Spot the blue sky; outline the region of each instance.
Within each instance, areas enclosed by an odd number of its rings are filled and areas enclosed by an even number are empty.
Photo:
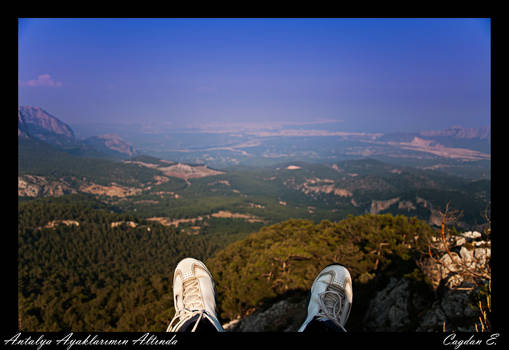
[[[267,125],[277,122],[316,123],[335,119],[338,130],[353,131],[408,131],[445,128],[455,125],[474,127],[490,125],[490,19],[19,19],[18,80],[19,105],[40,106],[70,125],[89,122],[166,124],[172,126],[241,123],[259,123]]]

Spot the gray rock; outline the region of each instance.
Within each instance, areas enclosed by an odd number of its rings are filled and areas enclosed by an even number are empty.
[[[412,294],[409,281],[405,279],[399,280],[391,278],[390,282],[383,290],[379,291],[371,301],[364,317],[364,326],[367,331],[396,331],[403,330],[411,321],[409,305],[412,301]]]
[[[306,312],[306,300],[302,299],[290,301],[289,298],[276,303],[264,310],[257,311],[250,315],[240,320],[234,320],[223,326],[227,332],[269,332],[273,331],[286,332],[294,332],[298,330],[305,318]]]
[[[427,331],[431,332],[438,331],[442,331],[444,326],[447,331],[462,331],[471,332],[475,331],[475,321],[476,313],[470,306],[470,293],[467,291],[455,291],[447,290],[444,294],[438,297],[422,317],[416,331]]]
[[[481,233],[480,233],[476,231],[469,231],[461,234],[461,236],[466,237],[464,238],[475,239],[480,238],[482,236]]]
[[[460,251],[460,255],[464,263],[468,266],[472,265],[473,259],[474,258],[473,255],[472,251],[469,250],[463,246]]]

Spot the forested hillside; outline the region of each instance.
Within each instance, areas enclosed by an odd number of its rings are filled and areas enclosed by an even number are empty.
[[[65,196],[20,203],[19,210],[19,328],[26,331],[57,331],[62,330],[85,331],[163,331],[173,315],[172,286],[173,270],[180,259],[191,256],[206,262],[216,281],[219,315],[224,322],[250,313],[290,294],[304,295],[319,269],[332,262],[344,263],[351,271],[355,289],[355,306],[352,316],[352,323],[358,322],[363,309],[375,288],[393,276],[411,276],[415,283],[430,288],[416,264],[426,248],[433,231],[427,224],[417,219],[401,216],[381,215],[353,216],[338,222],[323,221],[319,225],[307,220],[291,220],[263,228],[243,239],[244,234],[232,235],[213,233],[202,235],[188,235],[173,227],[168,227],[133,216],[116,212],[91,197],[81,196]]]
[[[147,330],[158,331],[164,330],[173,314],[171,291],[172,272],[179,260],[187,256],[205,259],[230,241],[218,235],[215,240],[205,236],[192,236],[177,233],[174,227],[167,227],[126,215],[114,213],[93,199],[69,197],[20,203],[18,223],[19,324],[22,331],[58,331],[62,330],[85,331],[143,331]]]
[[[151,180],[158,172],[148,168],[137,167],[117,161],[102,159],[100,154],[97,154],[97,158],[89,158],[81,157],[65,152],[58,148],[47,143],[32,139],[24,139],[18,141],[18,174],[22,175],[26,174],[48,176],[55,179],[63,179],[68,181],[86,178],[92,179],[99,184],[109,184],[113,182],[126,185],[136,185]]]
[[[272,224],[292,218],[303,218],[319,222],[325,219],[333,221],[341,220],[350,214],[354,215],[388,213],[396,215],[416,216],[434,225],[440,224],[439,212],[449,202],[464,213],[457,223],[465,230],[482,224],[482,214],[490,205],[490,180],[470,180],[430,170],[420,170],[408,167],[402,167],[369,159],[345,161],[331,164],[314,164],[301,162],[283,163],[275,167],[259,168],[230,168],[219,171],[202,166],[182,164],[146,156],[139,156],[127,161],[117,161],[78,157],[62,151],[48,144],[34,140],[24,140],[18,144],[20,148],[18,187],[18,196],[33,198],[78,193],[93,194],[102,202],[145,217],[163,217],[169,219],[194,219],[224,211],[251,217],[265,224]],[[201,230],[206,229],[207,219],[197,224]]]
[[[387,278],[392,275],[415,274],[419,275],[415,261],[421,257],[433,233],[432,229],[425,223],[419,220],[402,216],[382,215],[367,215],[365,216],[353,217],[337,222],[322,221],[319,225],[307,220],[291,220],[264,228],[241,241],[234,243],[218,253],[208,261],[209,267],[218,283],[217,287],[221,316],[227,319],[231,319],[248,314],[271,300],[277,299],[288,293],[307,292],[319,271],[327,265],[334,262],[341,263],[350,270],[355,288],[355,303],[353,319],[367,301],[365,297],[374,286],[374,279]]]

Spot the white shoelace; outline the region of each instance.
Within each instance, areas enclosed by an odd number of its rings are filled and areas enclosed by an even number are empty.
[[[200,292],[199,281],[195,276],[183,282],[183,307],[174,317],[167,328],[167,332],[176,332],[183,324],[197,315],[200,315],[192,330],[194,332],[202,318],[205,312]]]
[[[205,308],[203,304],[202,299],[200,292],[200,288],[199,281],[197,277],[193,277],[183,282],[183,301],[184,309],[193,310],[200,310]]]
[[[205,312],[204,310],[197,310],[193,311],[185,310],[185,309],[181,311],[181,314],[176,314],[170,323],[166,331],[169,332],[177,332],[181,327],[184,324],[195,316],[200,315],[196,322],[195,323],[191,331],[191,333],[195,331]],[[173,323],[178,319],[179,321],[173,325]]]
[[[343,304],[343,296],[340,292],[333,290],[327,290],[317,296],[319,296],[319,304],[320,310],[317,315],[320,320],[324,320],[328,319],[332,321],[340,327],[344,329],[340,322],[340,318]]]

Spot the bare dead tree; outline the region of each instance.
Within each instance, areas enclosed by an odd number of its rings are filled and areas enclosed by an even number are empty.
[[[377,249],[371,251],[370,253],[372,254],[376,254],[377,257],[375,262],[374,269],[375,270],[376,270],[379,264],[381,255],[382,255],[382,248],[389,245],[389,243],[381,242],[379,244]]]
[[[486,282],[491,280],[491,272],[488,264],[482,263],[481,258],[476,258],[472,255],[472,261],[466,261],[455,253],[451,252],[451,246],[453,241],[448,234],[448,226],[454,223],[462,216],[462,212],[457,210],[451,210],[449,201],[445,207],[444,211],[440,211],[441,219],[441,225],[439,241],[429,242],[428,247],[428,255],[435,268],[438,267],[441,271],[445,271],[448,276],[455,275],[459,277],[463,280],[468,280],[473,282],[474,286],[470,287],[459,287],[452,288],[459,290],[473,290],[476,286],[478,287]],[[479,270],[475,267],[482,266],[486,266],[486,270]],[[450,262],[443,259],[444,253],[449,257]],[[425,265],[421,261],[421,266]]]

